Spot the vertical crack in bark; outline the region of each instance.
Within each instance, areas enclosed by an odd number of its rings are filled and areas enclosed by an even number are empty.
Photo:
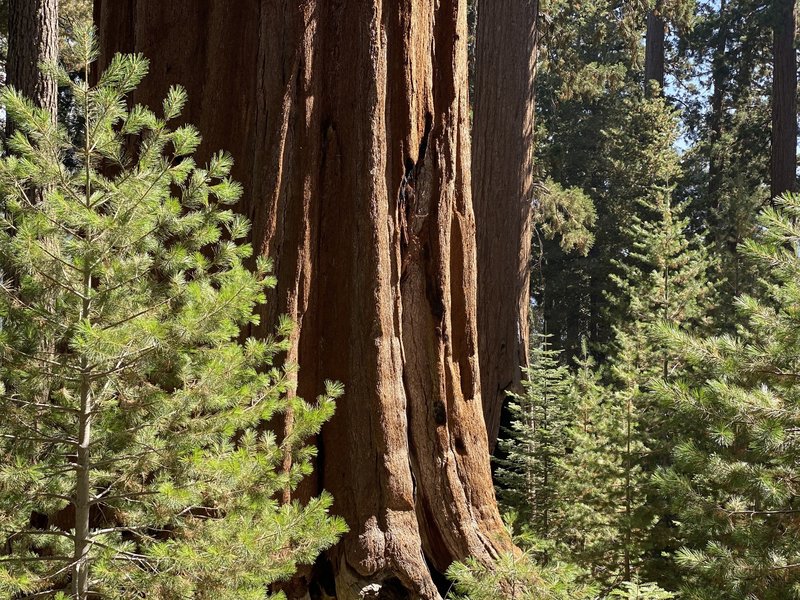
[[[330,1],[242,0],[235,11],[222,9],[224,0],[202,0],[218,17],[213,22],[185,21],[186,1],[138,0],[135,48],[156,56],[174,56],[173,72],[153,71],[137,99],[157,106],[170,83],[184,83],[192,100],[186,117],[205,135],[201,155],[225,147],[237,161],[235,176],[247,184],[242,210],[252,218],[255,249],[275,260],[278,283],[257,333],[270,332],[279,313],[287,313],[299,322],[289,357],[299,361],[298,394],[308,400],[320,392],[324,378],[344,382],[345,396],[321,434],[317,473],[292,495],[301,499],[318,493],[322,484],[334,495],[334,511],[346,519],[351,531],[328,555],[339,600],[359,599],[380,593],[439,600],[432,570],[443,572],[452,560],[473,555],[484,561],[509,545],[494,500],[480,399],[475,324],[475,225],[470,198],[468,109],[466,99],[466,6],[464,0]],[[112,31],[126,28],[132,16],[123,3],[107,4],[102,26]],[[198,74],[186,49],[216,43]],[[316,571],[306,570],[303,577],[313,580]],[[114,40],[106,40],[106,57]]]

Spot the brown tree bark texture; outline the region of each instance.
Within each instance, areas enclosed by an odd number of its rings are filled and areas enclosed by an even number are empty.
[[[776,0],[773,5],[774,14],[773,47],[772,135],[771,154],[771,197],[777,197],[785,191],[797,191],[797,137],[798,133],[797,118],[797,50],[795,46],[796,27],[795,0]]]
[[[43,62],[54,62],[58,57],[58,0],[10,0],[8,10],[8,56],[6,70],[6,83],[19,91],[39,106],[50,110],[54,117],[57,109],[57,84],[52,78],[41,73],[38,65]]]
[[[647,16],[646,40],[645,55],[645,91],[648,92],[651,81],[656,81],[659,85],[659,89],[663,91],[665,75],[665,22],[663,17],[656,12],[650,11]]]
[[[237,159],[234,175],[247,189],[241,209],[252,219],[255,250],[273,258],[279,284],[268,304],[259,335],[270,331],[278,313],[289,314],[297,324],[289,359],[299,363],[298,393],[309,400],[321,391],[324,378],[342,381],[347,391],[320,437],[317,479],[306,492],[328,489],[351,530],[328,556],[335,575],[337,598],[378,597],[380,587],[402,589],[404,598],[440,598],[431,573],[443,571],[453,560],[471,555],[486,560],[511,546],[495,502],[481,405],[476,330],[475,224],[470,191],[470,150],[466,69],[466,2],[461,0],[311,0],[290,2],[203,0],[97,0],[95,10],[106,62],[113,51],[140,51],[152,60],[151,73],[135,100],[157,106],[171,83],[184,84],[191,98],[186,118],[204,133],[203,154],[225,147]]]
[[[508,393],[521,391],[522,367],[528,363],[531,235],[534,171],[533,143],[534,127],[534,83],[537,59],[537,23],[539,8],[538,0],[498,0],[479,3],[477,20],[473,136],[472,185],[477,227],[479,353],[481,357],[481,390],[490,448],[494,448],[499,431],[502,405]]]

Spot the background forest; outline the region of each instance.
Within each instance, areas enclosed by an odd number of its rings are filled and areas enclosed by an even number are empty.
[[[795,0],[498,0],[338,3],[180,2],[88,0],[0,1],[5,130],[0,168],[0,411],[0,597],[12,599],[459,599],[800,600],[800,188],[797,171],[798,9]]]
[[[796,523],[796,398],[797,356],[798,197],[778,195],[796,189],[797,109],[796,8],[793,2],[616,2],[540,3],[534,164],[541,184],[534,207],[535,230],[531,264],[530,354],[521,389],[508,404],[494,461],[500,501],[515,512],[514,526],[539,564],[577,564],[579,581],[596,584],[605,596],[623,581],[652,581],[687,598],[795,598],[800,592],[794,532]],[[660,591],[627,588],[636,599],[669,597]]]

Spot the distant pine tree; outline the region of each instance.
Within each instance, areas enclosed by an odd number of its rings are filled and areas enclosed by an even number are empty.
[[[293,488],[310,469],[311,448],[304,443],[331,415],[340,387],[332,384],[313,406],[289,395],[292,378],[271,363],[274,356],[287,348],[288,321],[280,326],[274,339],[238,341],[241,326],[257,322],[254,310],[273,283],[265,261],[257,259],[255,273],[244,266],[252,258],[248,222],[228,208],[239,199],[241,187],[229,178],[232,160],[217,153],[203,169],[191,158],[201,139],[193,127],[167,128],[187,100],[182,88],[170,89],[160,118],[143,106],[128,107],[125,97],[147,73],[148,63],[141,55],[117,56],[94,86],[71,80],[64,70],[49,67],[61,85],[70,87],[83,123],[80,143],[13,89],[4,89],[1,100],[16,128],[0,167],[3,206],[0,251],[3,281],[0,291],[0,379],[5,386],[0,402],[0,528],[4,542],[0,565],[0,595],[6,597],[256,599],[265,598],[270,583],[293,573],[298,562],[309,562],[335,541],[345,526],[326,514],[332,500],[325,495],[304,504],[276,505],[276,493]],[[262,425],[291,407],[294,418],[293,435],[280,442]],[[74,37],[85,73],[96,54],[92,30],[86,28]],[[295,458],[289,470],[280,468],[288,452]]]
[[[572,419],[568,431],[570,451],[563,461],[563,476],[559,481],[559,496],[564,498],[563,552],[588,570],[591,578],[608,590],[625,578],[625,566],[632,556],[638,555],[641,535],[631,520],[634,513],[641,508],[641,496],[630,492],[641,489],[643,482],[642,470],[635,459],[641,454],[641,443],[630,433],[639,426],[625,396],[601,383],[599,370],[583,342],[583,357],[577,360],[577,370],[571,379],[570,404],[573,408]]]
[[[671,187],[656,188],[640,202],[642,212],[631,219],[628,235],[633,242],[628,254],[616,262],[620,275],[611,275],[616,287],[608,296],[611,307],[621,318],[613,327],[614,337],[608,348],[610,381],[622,413],[623,430],[616,438],[617,448],[625,458],[625,525],[622,531],[625,540],[624,577],[629,580],[640,571],[650,579],[664,576],[663,555],[673,549],[672,524],[663,500],[648,483],[655,470],[669,463],[675,428],[679,426],[674,417],[651,393],[652,383],[659,378],[671,378],[675,369],[682,363],[681,353],[661,343],[654,334],[659,323],[669,322],[678,329],[687,330],[707,325],[707,313],[713,305],[713,291],[707,278],[713,266],[701,238],[691,233],[686,204],[673,201]]]
[[[735,335],[697,336],[666,323],[659,332],[672,353],[681,352],[692,369],[684,370],[682,379],[661,381],[656,391],[683,426],[675,431],[677,436],[673,466],[662,471],[657,480],[678,515],[685,546],[677,560],[686,571],[682,597],[700,600],[716,598],[778,600],[800,597],[800,509],[798,484],[800,477],[800,272],[800,197],[791,194],[778,201],[778,209],[764,209],[759,219],[758,235],[739,249],[761,273],[759,297],[741,296],[736,303],[740,321]]]
[[[641,212],[638,202],[679,180],[683,167],[674,146],[678,134],[677,118],[669,103],[660,98],[647,98],[643,91],[640,66],[647,3],[617,3],[603,0],[576,3],[560,2],[541,10],[549,16],[544,22],[543,51],[537,82],[537,164],[547,177],[575,197],[581,192],[596,211],[593,246],[586,256],[566,253],[556,242],[543,242],[542,285],[533,289],[557,348],[564,349],[567,360],[580,355],[580,339],[587,337],[597,346],[613,340],[612,326],[622,318],[616,312],[606,310],[605,293],[613,289],[609,274],[619,272],[614,261],[623,258],[635,240],[629,236],[631,219]],[[688,16],[677,5],[690,3],[680,0],[663,7],[662,15],[673,21],[683,20]]]

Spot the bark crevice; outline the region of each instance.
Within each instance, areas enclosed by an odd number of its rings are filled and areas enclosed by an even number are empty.
[[[223,10],[224,0],[202,0],[216,18],[206,23],[195,17],[197,0],[138,0],[135,49],[175,58],[170,73],[155,66],[135,100],[157,106],[170,84],[183,83],[192,99],[187,117],[205,136],[199,159],[222,147],[237,159],[234,174],[247,190],[241,210],[252,219],[254,248],[273,259],[278,283],[255,334],[269,333],[279,314],[288,314],[297,324],[288,358],[300,364],[296,393],[313,400],[327,378],[345,383],[345,393],[331,422],[322,430],[315,474],[293,493],[296,499],[317,494],[323,485],[334,495],[334,511],[345,519],[351,530],[327,556],[338,598],[401,597],[439,600],[436,580],[452,561],[472,555],[486,561],[510,545],[495,504],[480,397],[475,319],[475,227],[469,187],[470,153],[466,71],[466,3],[462,0],[291,2],[244,0],[234,10]],[[97,1],[100,29],[121,30],[131,17],[124,2]],[[318,568],[303,573],[307,585],[293,588],[295,597],[326,586],[314,583]],[[103,57],[110,57],[116,36],[103,36]],[[203,43],[214,51],[194,52]]]

